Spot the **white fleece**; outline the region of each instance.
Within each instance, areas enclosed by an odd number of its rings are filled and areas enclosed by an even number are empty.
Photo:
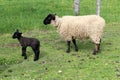
[[[56,27],[58,32],[62,38],[63,39],[66,41],[71,41],[73,37],[74,38],[77,38],[81,40],[84,40],[86,38],[91,38],[94,43],[99,44],[100,42],[100,40],[102,36],[103,30],[104,25],[105,27],[105,21],[102,17],[95,15],[88,15],[86,16],[64,16],[61,18],[57,16],[55,16],[55,20],[53,20],[51,21],[51,25]]]

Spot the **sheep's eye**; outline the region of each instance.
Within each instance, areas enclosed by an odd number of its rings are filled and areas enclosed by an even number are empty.
[[[51,20],[50,16],[48,19],[49,20]]]

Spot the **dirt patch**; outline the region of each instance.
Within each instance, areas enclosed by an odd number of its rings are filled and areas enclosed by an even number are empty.
[[[0,47],[8,48],[6,47],[17,47],[21,45],[18,43],[9,43],[8,44],[4,44]]]
[[[39,63],[43,65],[47,63],[45,61],[41,61],[41,62]]]

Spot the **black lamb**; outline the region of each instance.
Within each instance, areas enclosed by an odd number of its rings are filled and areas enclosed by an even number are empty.
[[[40,43],[38,39],[32,38],[23,37],[21,32],[18,31],[20,30],[16,30],[16,33],[15,31],[12,37],[13,39],[17,38],[20,43],[22,47],[22,57],[23,55],[25,60],[26,58],[27,60],[26,49],[29,45],[33,50],[35,54],[34,58],[34,62],[35,61],[39,59],[40,49],[39,51],[40,45]]]

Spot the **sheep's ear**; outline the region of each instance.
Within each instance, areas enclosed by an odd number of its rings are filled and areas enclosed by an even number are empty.
[[[52,15],[54,21],[55,19],[55,15],[56,14]]]

